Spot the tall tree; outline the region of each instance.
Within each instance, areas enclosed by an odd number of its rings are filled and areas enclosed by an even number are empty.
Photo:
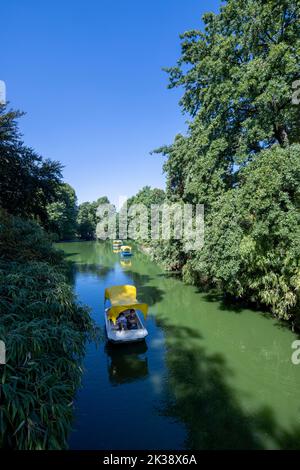
[[[42,224],[46,223],[48,218],[47,209],[48,204],[55,201],[57,197],[57,190],[62,177],[61,173],[62,167],[59,162],[44,159],[30,148],[26,147],[22,141],[18,128],[17,120],[22,114],[14,111],[7,111],[6,106],[0,104],[0,207],[4,208],[11,214],[38,219]]]
[[[292,104],[293,84],[300,77],[300,0],[228,0],[218,14],[209,13],[204,16],[204,31],[188,31],[181,36],[181,55],[176,66],[167,69],[170,79],[169,87],[183,87],[183,95],[180,102],[183,111],[191,117],[187,136],[177,136],[171,146],[157,149],[167,157],[164,167],[167,177],[167,199],[205,204],[205,245],[201,251],[189,253],[186,259],[182,259],[176,264],[182,267],[186,281],[215,286],[228,293],[265,304],[276,314],[285,318],[293,316],[299,307],[299,270],[300,248],[298,241],[299,196],[295,189],[300,183],[300,177],[298,168],[300,107]],[[161,253],[165,260],[170,251],[168,245]]]
[[[96,233],[96,228],[98,221],[97,212],[97,208],[102,204],[109,204],[109,199],[105,196],[99,198],[93,202],[85,202],[79,205],[77,220],[77,228],[78,234],[81,239],[87,240],[91,240],[95,239]]]
[[[151,205],[159,205],[163,203],[165,199],[165,194],[164,190],[157,188],[152,188],[149,186],[144,186],[138,193],[130,198],[126,201],[127,209],[130,213],[130,208],[135,205],[137,206],[137,214],[133,215],[129,213],[127,220],[128,235],[130,238],[130,232],[129,228],[133,221],[136,216],[137,219],[140,213],[138,205],[142,205],[146,208],[147,212],[148,222],[148,229],[147,238],[150,238],[151,230]],[[139,225],[137,224],[135,236],[141,241],[145,242],[146,241],[144,236],[145,234]]]
[[[77,229],[77,214],[78,210],[77,205],[77,199],[75,191],[69,184],[62,183],[57,190],[57,201],[47,206],[48,217],[49,221],[48,224],[48,229],[57,236],[58,240],[71,240],[76,237]]]
[[[299,140],[298,126],[300,115],[300,107],[291,105],[293,82],[299,78],[300,72],[299,56],[300,44],[299,0],[229,0],[218,15],[211,13],[204,15],[205,31],[190,31],[182,34],[182,54],[176,66],[166,69],[170,76],[170,87],[183,87],[184,93],[180,102],[183,110],[193,118],[189,130],[189,140],[184,151],[182,141],[177,139],[172,147],[164,152],[171,156],[166,166],[168,172],[178,152],[184,153],[186,162],[184,187],[180,189],[185,198],[198,193],[203,202],[209,203],[208,193],[218,194],[236,183],[238,176],[237,170],[243,166],[263,149],[268,148],[277,143],[283,146]]]
[[[129,207],[133,204],[143,204],[148,208],[150,208],[152,204],[161,204],[163,203],[165,198],[165,194],[164,190],[157,188],[152,188],[149,186],[145,186],[140,190],[139,190],[137,194],[128,199],[127,202],[128,207]]]

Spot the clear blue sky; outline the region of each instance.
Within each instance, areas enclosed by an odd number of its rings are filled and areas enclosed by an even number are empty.
[[[152,149],[171,143],[176,133],[185,131],[186,116],[182,116],[178,103],[181,92],[177,90],[167,90],[167,76],[161,67],[174,65],[180,53],[179,34],[187,30],[202,27],[201,16],[206,11],[216,11],[221,3],[216,0],[35,0],[9,0],[1,4],[1,18],[0,41],[1,47],[0,78],[7,84],[7,98],[12,106],[27,112],[20,122],[26,144],[31,146],[44,156],[61,161],[65,167],[64,179],[75,188],[79,201],[93,200],[102,195],[107,195],[115,204],[119,195],[131,195],[146,184],[156,187],[164,187],[164,177],[162,173],[163,156],[148,155]]]

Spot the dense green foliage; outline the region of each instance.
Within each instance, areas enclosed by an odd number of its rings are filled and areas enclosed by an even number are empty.
[[[0,302],[1,306],[0,329],[0,337],[5,340],[7,352],[7,365],[1,366],[0,437],[0,447],[9,447],[21,449],[58,449],[66,447],[66,441],[72,418],[72,402],[81,376],[80,359],[84,351],[86,333],[92,331],[92,325],[88,311],[77,303],[71,288],[66,282],[62,267],[62,255],[53,249],[50,241],[42,229],[35,223],[0,212]]]
[[[149,186],[145,186],[135,195],[128,199],[127,202],[128,207],[129,207],[134,204],[144,204],[147,208],[151,208],[151,205],[156,204],[161,204],[164,202],[165,198],[165,193],[162,189],[156,188],[152,188]]]
[[[102,204],[109,204],[109,199],[105,196],[99,198],[93,202],[85,202],[79,205],[78,213],[77,218],[77,229],[78,237],[84,240],[91,240],[95,239],[96,235],[96,227],[99,220],[97,216],[97,208]]]
[[[100,219],[97,215],[97,209],[100,204],[109,204],[109,199],[105,196],[99,198],[95,201],[91,202],[84,202],[78,206],[75,190],[69,185],[65,183],[62,183],[57,190],[57,201],[47,206],[48,222],[46,226],[47,230],[53,234],[55,239],[59,241],[69,241],[78,238],[82,240],[94,240],[96,237],[96,226]]]
[[[180,102],[183,109],[191,118],[187,136],[178,135],[171,146],[157,149],[167,157],[164,167],[167,177],[167,201],[179,201],[187,203],[201,203],[205,205],[205,246],[201,251],[182,254],[179,247],[170,260],[175,269],[182,269],[185,280],[196,284],[217,287],[220,291],[264,305],[281,318],[294,318],[299,308],[300,277],[299,270],[300,251],[299,234],[299,188],[300,184],[299,163],[300,154],[299,139],[300,107],[292,104],[293,82],[300,77],[300,2],[296,0],[269,1],[253,0],[228,0],[218,15],[209,13],[204,16],[205,31],[188,31],[182,35],[182,54],[176,66],[168,69],[171,87],[183,87],[184,93]],[[156,249],[155,256],[168,264],[174,241]]]
[[[58,240],[70,240],[75,239],[77,228],[77,215],[78,211],[77,204],[77,199],[75,191],[68,183],[62,183],[59,187],[56,194],[58,200],[47,206],[48,220],[48,225],[47,227],[50,232],[54,233]]]
[[[254,160],[241,171],[240,177],[243,182],[238,188],[234,188],[224,193],[213,207],[208,219],[205,244],[201,253],[190,259],[184,270],[186,280],[214,285],[236,297],[243,297],[268,306],[272,312],[287,320],[299,307],[300,275],[299,265],[300,257],[300,157],[300,145],[293,145],[286,149],[276,146],[261,153],[260,157]]]
[[[143,205],[147,210],[148,224],[148,228],[147,239],[150,240],[151,236],[151,206],[156,205],[160,205],[164,203],[165,199],[165,193],[162,189],[156,188],[152,188],[149,186],[145,186],[135,195],[130,198],[126,200],[126,207],[128,212],[127,225],[129,239],[131,231],[130,226],[133,227],[133,223],[136,227],[135,234],[135,238],[140,241],[142,241],[147,244],[147,240],[144,239],[146,234],[141,232],[141,227],[139,221],[141,222],[140,217],[141,211],[140,213],[139,205]]]

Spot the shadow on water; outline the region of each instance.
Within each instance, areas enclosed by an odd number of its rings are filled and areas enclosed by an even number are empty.
[[[165,272],[158,274],[157,277],[160,277],[170,279],[175,279],[182,280],[182,275],[181,271],[165,271]]]
[[[246,309],[250,309],[256,312],[261,312],[261,310],[256,304],[243,301],[242,299],[235,298],[232,296],[221,294],[219,291],[211,289],[209,290],[204,290],[198,287],[197,292],[202,295],[203,299],[208,302],[218,303],[220,310],[228,312],[242,313]]]
[[[113,268],[105,266],[98,264],[79,264],[73,261],[68,261],[67,264],[65,273],[68,281],[73,287],[75,284],[76,277],[78,273],[83,274],[93,275],[97,276],[99,280],[104,279],[113,269]]]
[[[61,250],[60,250],[63,254],[65,258],[66,258],[79,255],[81,253],[77,252],[73,252],[69,253],[64,252]]]
[[[163,299],[164,291],[158,287],[146,285],[152,280],[151,276],[132,271],[133,270],[126,270],[126,274],[132,279],[132,283],[136,286],[138,295],[138,299],[143,299],[141,300],[151,306],[159,302]]]
[[[218,303],[219,307],[219,310],[230,312],[241,313],[246,309],[252,310],[256,312],[264,312],[263,307],[245,300],[235,297],[231,295],[222,294],[219,290],[210,287],[206,287],[194,286],[198,294],[201,294],[203,300],[213,303]],[[178,271],[173,272],[166,272],[158,274],[157,277],[160,277],[164,279],[173,279],[177,280],[182,281],[182,273]],[[182,284],[188,287],[194,287],[190,284]],[[270,314],[266,308],[265,313],[270,316]]]
[[[300,324],[298,319],[296,318],[293,322],[281,319],[275,318],[275,315],[272,315],[266,306],[259,305],[256,303],[251,302],[229,296],[223,295],[216,291],[212,290],[206,292],[198,288],[198,293],[202,294],[203,299],[208,302],[218,303],[219,310],[233,312],[240,314],[245,310],[250,310],[268,319],[272,318],[277,321],[274,322],[274,326],[280,329],[286,330],[292,330],[296,333],[300,333]]]
[[[166,357],[166,362],[168,373],[168,389],[162,404],[158,406],[157,412],[185,425],[187,433],[186,441],[184,447],[188,449],[262,449],[267,448],[294,449],[300,449],[300,426],[289,431],[282,429],[275,419],[272,410],[266,407],[248,415],[241,407],[236,393],[229,384],[232,373],[221,354],[208,354],[201,344],[201,335],[188,328],[174,326],[165,322],[160,322],[165,331],[167,348]]]
[[[138,380],[144,379],[149,375],[148,366],[148,360],[146,354],[148,349],[145,341],[140,343],[124,345],[116,345],[108,343],[105,346],[105,350],[108,360],[108,365],[107,363],[109,381],[113,386],[120,385],[125,383],[134,382]]]
[[[77,272],[96,275],[99,279],[102,279],[106,277],[113,269],[110,267],[99,264],[77,264],[76,267]]]

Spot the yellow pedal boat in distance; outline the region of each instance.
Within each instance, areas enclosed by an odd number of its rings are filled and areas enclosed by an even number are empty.
[[[126,259],[124,258],[120,260],[120,265],[123,267],[130,267],[132,266],[132,262],[130,258],[128,260],[128,258]]]
[[[131,246],[126,245],[122,245],[121,248],[121,255],[126,256],[131,256],[132,254],[132,250]]]
[[[140,303],[137,299],[136,287],[131,285],[122,285],[110,287],[105,289],[105,297],[104,302],[109,301],[111,305],[105,309],[105,323],[107,336],[108,340],[114,343],[127,343],[140,341],[144,340],[148,333],[142,322],[139,312],[142,312],[145,318],[147,317],[148,309],[148,305],[144,303]]]

